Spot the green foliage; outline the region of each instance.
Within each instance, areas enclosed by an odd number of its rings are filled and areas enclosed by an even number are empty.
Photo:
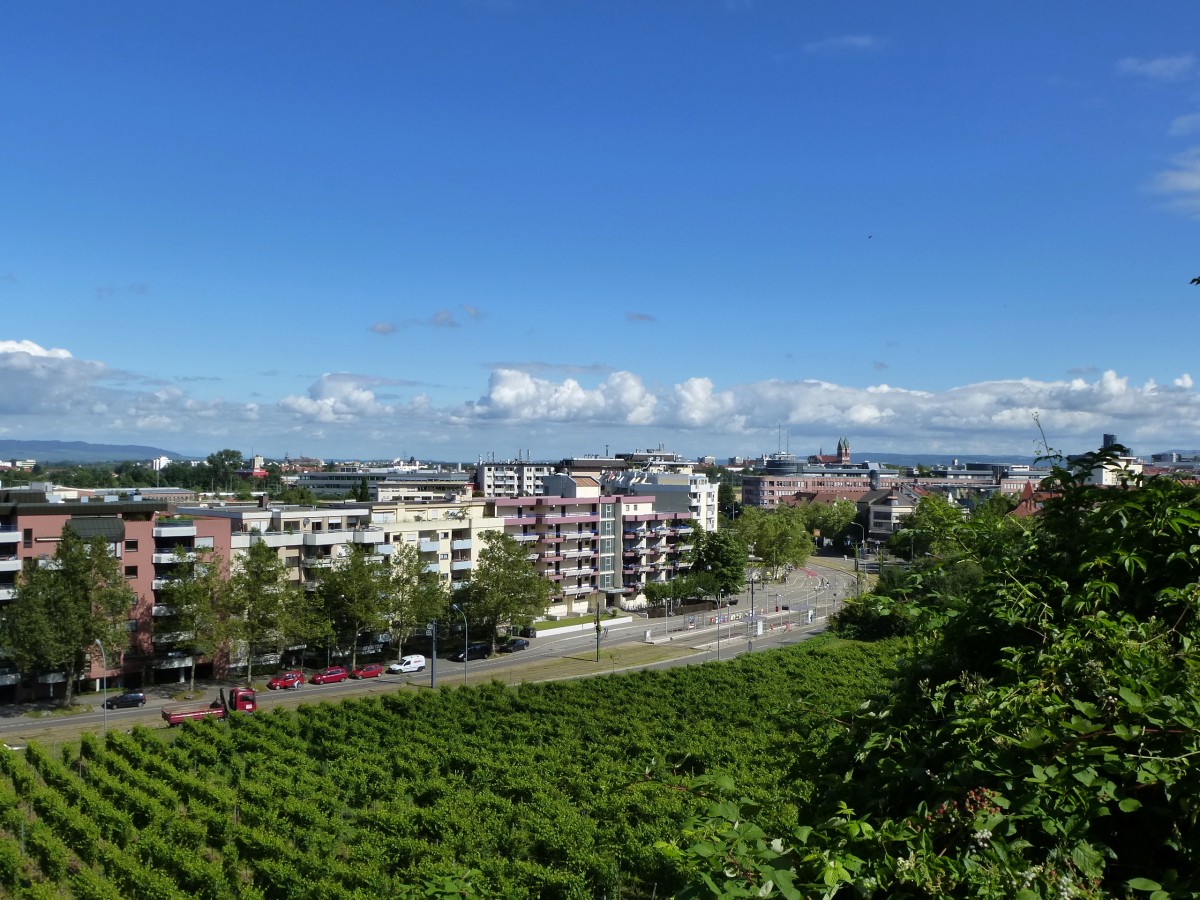
[[[29,562],[20,577],[13,602],[5,606],[0,617],[0,644],[19,669],[28,672],[66,672],[68,676],[61,706],[68,709],[73,701],[75,676],[85,671],[97,640],[104,645],[109,660],[115,662],[127,636],[123,626],[134,597],[123,576],[119,563],[101,537],[84,542],[67,524],[50,565],[42,566],[35,560]]]
[[[402,656],[404,643],[416,627],[437,619],[444,613],[448,602],[446,588],[435,573],[427,572],[417,547],[410,543],[394,544],[391,560],[392,579],[387,614],[389,626],[396,637],[398,656]]]
[[[374,555],[370,549],[360,544],[351,544],[347,555],[337,561],[332,569],[326,572],[320,580],[317,592],[329,630],[336,636],[341,646],[351,649],[351,667],[356,666],[357,638],[362,632],[383,632],[389,625],[389,614],[393,596],[397,591],[393,570],[385,558]]]
[[[1075,469],[1056,468],[1053,486],[1060,494],[1032,527],[1016,527],[994,515],[943,521],[937,539],[945,558],[878,599],[874,610],[882,617],[903,606],[913,644],[892,694],[869,704],[818,752],[808,749],[797,758],[796,776],[820,773],[801,827],[763,830],[773,841],[744,840],[748,825],[726,807],[701,811],[692,843],[680,842],[675,857],[701,896],[737,896],[722,878],[733,871],[764,896],[787,896],[782,873],[807,896],[851,886],[861,895],[887,897],[1193,896],[1200,891],[1200,782],[1194,764],[1200,756],[1200,663],[1196,655],[1200,593],[1195,553],[1200,549],[1200,492],[1170,479],[1130,477],[1128,489],[1086,485],[1085,476],[1109,457],[1098,453]],[[941,577],[956,568],[972,568],[971,578]],[[825,862],[823,872],[811,867],[814,852]]]
[[[759,828],[777,831],[796,824],[795,783],[782,764],[806,746],[824,744],[837,711],[859,705],[886,675],[897,648],[818,639],[806,645],[748,656],[732,662],[571,682],[406,693],[188,725],[168,735],[154,730],[110,731],[105,742],[89,736],[60,762],[41,751],[0,756],[0,829],[16,836],[23,822],[27,846],[0,841],[0,872],[69,882],[81,896],[126,897],[387,897],[568,898],[673,896],[686,889],[688,872],[665,851],[690,811],[692,797],[678,786],[685,774],[701,777],[719,771],[747,785],[746,806],[762,816]]]
[[[229,581],[227,596],[228,606],[224,620],[229,637],[244,644],[247,657],[246,682],[251,683],[253,675],[253,656],[264,648],[280,648],[289,637],[304,639],[317,630],[306,596],[289,579],[285,565],[273,548],[263,541],[254,541],[245,554],[239,556]]]
[[[830,508],[812,505],[807,507],[783,506],[770,510],[751,507],[744,510],[742,515],[731,525],[731,531],[747,550],[753,547],[753,553],[774,580],[785,565],[803,566],[812,554],[814,547],[812,531],[819,514]],[[853,512],[853,504],[850,504],[850,516]]]
[[[488,531],[481,536],[484,544],[469,584],[455,594],[455,601],[466,613],[474,632],[477,625],[480,638],[493,639],[497,627],[541,614],[549,604],[554,588],[551,582],[540,575],[528,559],[526,549],[510,535],[497,531]]]
[[[163,590],[163,598],[172,611],[172,615],[155,626],[163,632],[184,635],[178,643],[188,648],[193,659],[191,670],[191,690],[195,688],[195,675],[198,657],[202,655],[212,657],[222,641],[224,634],[222,613],[228,606],[228,582],[225,576],[223,559],[215,550],[200,548],[190,549],[181,545],[175,548],[172,571]]]
[[[744,587],[748,550],[738,534],[727,531],[698,532],[692,572],[707,583],[711,592],[726,595],[740,591]]]

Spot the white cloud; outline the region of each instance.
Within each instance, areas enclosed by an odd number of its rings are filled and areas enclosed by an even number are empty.
[[[829,53],[874,51],[887,46],[887,40],[868,34],[853,34],[833,37],[809,43],[804,46],[805,53]]]
[[[1153,80],[1176,80],[1189,75],[1195,67],[1196,59],[1191,53],[1184,55],[1146,59],[1129,57],[1118,60],[1117,67],[1119,73],[1141,77]]]
[[[1152,190],[1168,197],[1171,207],[1187,214],[1200,216],[1200,146],[1191,148],[1172,159],[1172,168],[1157,174],[1151,184]]]
[[[1169,136],[1184,136],[1195,132],[1200,131],[1200,113],[1193,113],[1179,116],[1172,120],[1168,130]]]
[[[0,344],[0,354],[24,354],[35,357],[47,357],[61,359],[71,359],[71,353],[63,349],[47,349],[29,340],[14,341],[10,340],[2,340]]]
[[[367,383],[379,384],[379,379],[367,379],[347,373],[326,373],[310,387],[307,397],[289,396],[282,399],[279,404],[281,408],[302,418],[324,423],[350,423],[371,417],[392,416],[393,408],[377,403],[374,392],[367,387]]]
[[[633,371],[533,374],[511,365],[495,368],[481,397],[472,402],[434,401],[426,394],[383,402],[380,386],[414,385],[388,378],[344,372],[322,374],[305,392],[266,402],[192,397],[187,386],[154,384],[125,377],[118,381],[108,366],[24,341],[0,342],[0,413],[5,431],[45,439],[154,444],[187,452],[246,444],[277,454],[300,447],[320,455],[394,456],[402,453],[465,460],[499,447],[528,448],[545,457],[601,450],[605,444],[634,447],[660,441],[677,450],[724,455],[778,450],[781,429],[806,453],[847,434],[856,446],[897,452],[1032,453],[1039,436],[1037,420],[1053,445],[1071,452],[1096,446],[1102,433],[1113,432],[1140,452],[1194,444],[1200,425],[1200,398],[1190,373],[1134,381],[1113,370],[1054,381],[1023,379],[986,381],[933,392],[884,383],[859,387],[818,380],[773,380],[722,386],[703,376],[685,377],[673,384],[650,384]]]

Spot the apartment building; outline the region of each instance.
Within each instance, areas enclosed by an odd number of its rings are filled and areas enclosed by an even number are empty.
[[[427,572],[434,573],[449,590],[453,590],[469,580],[483,545],[482,536],[485,531],[504,531],[504,518],[493,515],[491,505],[481,498],[476,499],[435,503],[373,503],[371,507],[372,525],[382,531],[385,545],[393,550],[398,546],[409,545],[416,549]]]
[[[128,645],[118,659],[109,659],[108,675],[136,685],[172,675],[169,671],[178,665],[175,658],[155,650],[153,630],[156,593],[162,585],[163,572],[181,535],[178,526],[167,514],[166,502],[144,499],[140,493],[110,494],[101,499],[73,489],[60,489],[48,484],[36,484],[27,489],[0,491],[0,604],[14,601],[17,579],[26,561],[52,558],[67,526],[84,539],[102,538],[121,567],[135,598],[127,614]],[[0,660],[0,701],[14,701],[22,676],[11,664]],[[35,689],[39,696],[55,696],[67,678],[64,672],[40,674]],[[105,674],[98,659],[84,676],[98,681]],[[193,541],[198,531],[188,525]]]
[[[536,496],[544,493],[543,479],[557,471],[557,464],[546,462],[533,462],[521,460],[491,461],[480,460],[476,465],[474,479],[477,494],[484,498]]]
[[[719,486],[702,474],[661,471],[630,470],[623,472],[611,472],[601,481],[604,492],[616,495],[653,496],[656,511],[674,513],[675,517],[686,516],[704,531],[717,531]]]

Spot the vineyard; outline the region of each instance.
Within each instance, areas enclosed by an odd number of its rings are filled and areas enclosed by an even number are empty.
[[[719,774],[733,779],[767,826],[794,827],[808,784],[793,771],[794,760],[822,744],[834,714],[855,706],[885,683],[897,646],[817,639],[805,645],[738,658],[733,662],[559,683],[443,689],[189,724],[177,731],[144,728],[91,736],[54,754],[36,745],[0,756],[0,895],[40,898],[362,898],[436,896],[579,898],[668,897],[682,889],[685,873],[655,843],[674,839],[699,800],[672,777]]]

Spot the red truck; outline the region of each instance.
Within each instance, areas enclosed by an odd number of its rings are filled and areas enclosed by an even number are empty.
[[[224,688],[220,692],[220,697],[209,704],[165,707],[162,710],[162,718],[171,726],[182,724],[184,721],[208,718],[224,719],[229,712],[236,711],[253,714],[257,707],[255,690],[247,688],[231,688],[227,699]]]

